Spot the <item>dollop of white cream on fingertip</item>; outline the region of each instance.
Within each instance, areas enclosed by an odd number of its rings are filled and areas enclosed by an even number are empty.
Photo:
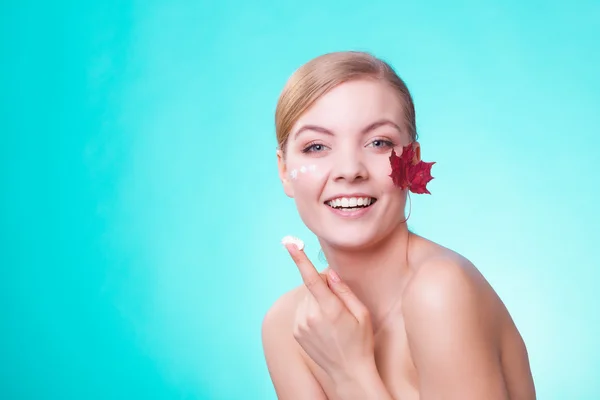
[[[303,250],[304,246],[304,242],[300,239],[296,237],[287,235],[281,241],[284,246],[288,244],[294,244],[299,250]]]

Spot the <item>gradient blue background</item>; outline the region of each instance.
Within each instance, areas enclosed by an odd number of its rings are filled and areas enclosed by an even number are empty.
[[[600,336],[598,234],[600,215],[595,203],[600,193],[600,3],[547,1],[371,2],[318,2],[214,1],[58,2],[4,1],[0,7],[0,307],[0,399],[275,399],[262,354],[259,331],[264,312],[281,293],[300,283],[298,272],[278,242],[285,233],[305,238],[308,252],[318,264],[318,244],[299,219],[292,200],[284,196],[276,174],[274,109],[280,90],[291,73],[309,59],[325,52],[350,49],[370,51],[390,62],[414,93],[423,159],[435,162],[430,196],[414,196],[409,228],[465,255],[479,267],[506,302],[527,343],[540,399],[600,399]]]

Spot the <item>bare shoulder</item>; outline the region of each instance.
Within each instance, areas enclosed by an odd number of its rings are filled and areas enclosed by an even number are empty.
[[[525,345],[504,304],[491,286],[472,262],[460,254],[431,242],[420,248],[423,254],[429,254],[420,258],[421,262],[414,266],[412,276],[406,287],[402,300],[402,311],[412,359],[419,372],[422,382],[421,393],[437,397],[443,394],[450,398],[473,399],[535,399],[535,392]],[[455,382],[472,382],[468,388]]]
[[[282,351],[292,352],[297,350],[297,344],[293,336],[293,326],[295,314],[299,303],[304,295],[303,287],[299,286],[280,296],[267,311],[262,322],[262,336],[263,348],[267,363],[271,363],[273,359],[272,354]]]
[[[485,326],[492,331],[498,332],[507,315],[504,305],[492,287],[479,270],[469,259],[452,250],[430,241],[425,240],[421,250],[425,255],[420,258],[419,262],[414,268],[412,277],[407,284],[403,298],[403,309],[408,315],[419,314],[426,311],[443,313],[452,312],[456,318],[456,312],[475,314],[479,315],[478,323],[486,322]]]
[[[263,320],[263,336],[265,333],[265,329],[268,331],[276,328],[286,328],[290,335],[292,335],[293,323],[297,308],[300,302],[308,292],[307,288],[303,283],[285,293],[278,298],[268,310]],[[326,281],[327,268],[320,273],[322,278]]]
[[[294,346],[299,347],[293,336],[293,325],[297,308],[299,304],[304,298],[308,292],[306,285],[302,284],[285,293],[278,298],[268,310],[263,320],[262,328],[263,342],[267,339],[271,340],[288,341]],[[322,279],[326,281],[327,267],[320,274]],[[273,339],[271,336],[277,336]]]
[[[270,376],[278,399],[304,399],[327,400],[320,385],[310,370],[302,355],[301,348],[293,336],[293,326],[297,307],[305,294],[305,287],[301,285],[285,293],[275,301],[263,318],[262,327],[262,341],[264,354]]]
[[[272,326],[273,325],[281,326],[291,324],[294,313],[299,302],[303,295],[302,286],[298,286],[280,296],[272,305],[267,312],[263,320],[263,330]]]

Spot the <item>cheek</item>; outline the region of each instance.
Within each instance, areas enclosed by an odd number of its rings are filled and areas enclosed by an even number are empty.
[[[394,186],[393,181],[390,175],[392,171],[390,163],[388,158],[379,156],[375,159],[370,160],[369,167],[369,176],[370,180],[376,181],[379,187],[386,192],[394,190]]]
[[[310,185],[313,185],[319,182],[321,182],[324,176],[324,169],[320,166],[315,163],[307,163],[305,164],[300,164],[296,166],[290,168],[288,174],[291,181],[294,187]]]

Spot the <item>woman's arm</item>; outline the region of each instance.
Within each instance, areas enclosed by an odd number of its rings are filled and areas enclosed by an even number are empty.
[[[326,395],[299,352],[298,345],[293,338],[289,339],[287,324],[284,311],[277,309],[277,304],[269,312],[263,322],[262,338],[264,352],[272,382],[279,400],[328,400]],[[355,375],[344,377],[330,377],[334,385],[337,398],[344,400],[363,400],[367,399],[388,400],[393,400],[382,381],[374,363],[357,368]]]
[[[461,400],[509,400],[501,365],[496,315],[493,311],[491,296],[485,296],[486,290],[483,278],[479,276],[474,267],[467,261],[462,265],[457,260],[442,260],[432,264],[423,266],[415,275],[407,288],[404,298],[403,309],[407,334],[412,357],[418,371],[420,398],[424,400],[434,399]]]
[[[293,296],[289,293],[278,300],[268,312],[263,321],[262,328],[262,340],[264,353],[270,376],[279,400],[327,400],[325,393],[305,362],[299,351],[299,347],[294,338],[292,333],[290,316],[293,316]]]
[[[394,400],[384,384],[381,378],[374,362],[372,364],[363,366],[357,370],[355,374],[347,379],[342,378],[334,379],[334,382],[337,398],[344,400],[363,400],[367,399],[388,400]]]

